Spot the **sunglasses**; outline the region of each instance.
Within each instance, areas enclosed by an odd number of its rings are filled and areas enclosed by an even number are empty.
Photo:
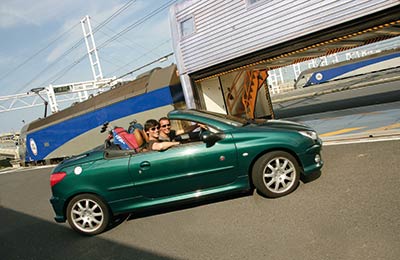
[[[169,127],[172,125],[168,124],[163,125],[160,127],[164,128]]]
[[[157,127],[153,127],[148,130],[155,131],[160,129],[160,128],[158,125]]]

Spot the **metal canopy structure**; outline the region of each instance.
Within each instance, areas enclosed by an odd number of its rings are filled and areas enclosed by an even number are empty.
[[[100,80],[96,80],[70,83],[58,85],[50,85],[36,92],[32,91],[25,93],[0,97],[0,112],[6,112],[29,108],[43,105],[43,99],[40,97],[47,97],[47,101],[50,106],[51,113],[54,113],[59,111],[58,103],[65,102],[82,101],[87,98],[81,94],[85,92],[90,92],[93,94],[99,91],[108,89],[120,82],[114,77],[112,78],[107,78]]]
[[[331,28],[308,35],[304,37],[275,46],[254,52],[238,58],[195,72],[190,75],[193,80],[200,81],[219,76],[235,71],[246,69],[273,69],[328,55],[395,37],[400,36],[400,19],[399,21],[400,6],[381,12]]]
[[[89,98],[97,92],[102,92],[114,86],[120,82],[116,77],[108,78],[103,79],[103,76],[92,29],[89,16],[85,16],[81,21],[82,29],[90,62],[94,80],[56,85],[50,85],[46,87],[34,88],[26,93],[4,96],[0,97],[0,113],[40,106],[44,103],[45,107],[45,118],[47,114],[47,106],[50,105],[51,112],[55,113],[59,111],[58,102],[70,102],[77,101],[81,102]],[[62,96],[57,99],[56,96]],[[45,95],[47,99],[44,98]]]

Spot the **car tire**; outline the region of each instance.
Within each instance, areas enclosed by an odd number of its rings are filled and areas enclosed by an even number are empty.
[[[108,207],[99,197],[92,194],[80,194],[72,199],[69,203],[67,209],[67,216],[68,222],[72,229],[82,234],[92,236],[101,233],[108,227],[110,216],[110,212]]]
[[[254,164],[252,171],[252,181],[257,190],[262,195],[271,198],[275,198],[284,196],[292,192],[298,186],[300,178],[300,168],[296,159],[289,153],[282,151],[275,151],[263,155]]]

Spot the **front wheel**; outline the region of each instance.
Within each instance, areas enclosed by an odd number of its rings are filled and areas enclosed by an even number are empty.
[[[104,231],[107,227],[109,223],[110,212],[106,204],[98,197],[94,195],[90,194],[82,194],[73,198],[69,203],[67,209],[67,217],[69,225],[76,231],[82,234],[87,235],[95,235],[100,233]]]
[[[284,196],[290,193],[298,186],[300,177],[300,168],[296,159],[289,153],[281,151],[273,151],[262,156],[256,161],[252,170],[252,179],[255,187],[263,196],[274,198]]]

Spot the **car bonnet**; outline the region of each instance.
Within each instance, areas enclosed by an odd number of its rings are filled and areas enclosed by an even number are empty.
[[[268,120],[265,122],[257,125],[270,128],[281,129],[289,130],[304,131],[314,131],[312,128],[306,125],[295,122],[283,120]]]

